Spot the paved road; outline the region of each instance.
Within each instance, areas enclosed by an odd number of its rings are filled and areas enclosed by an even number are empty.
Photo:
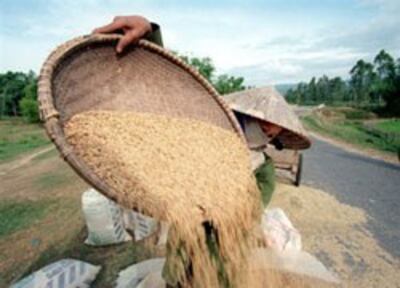
[[[395,257],[400,258],[400,165],[393,164],[352,153],[317,139],[313,139],[313,145],[311,149],[304,153],[303,184],[322,189],[334,195],[341,202],[364,209],[372,219],[368,223],[368,227],[380,244],[390,253]]]

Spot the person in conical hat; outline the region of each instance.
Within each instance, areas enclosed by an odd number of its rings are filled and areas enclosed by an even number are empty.
[[[271,199],[275,186],[275,170],[273,161],[265,152],[267,145],[272,144],[277,150],[286,149],[294,149],[296,150],[309,148],[311,143],[301,123],[282,96],[272,87],[257,88],[250,89],[225,95],[224,98],[236,116],[246,138],[250,151],[252,167],[260,190],[264,206],[267,206]]]
[[[227,100],[232,98],[232,107],[242,126],[251,151],[253,168],[261,191],[263,191],[263,201],[265,205],[269,202],[274,186],[274,167],[271,159],[263,153],[267,143],[272,143],[279,148],[288,148],[287,141],[292,134],[286,132],[284,121],[269,122],[269,113],[263,114],[263,109],[258,110],[248,104],[257,103],[256,107],[263,107],[262,104],[252,100],[248,103],[242,100],[240,94],[234,93],[226,97]],[[159,26],[154,23],[150,23],[146,18],[139,16],[123,16],[121,17],[115,17],[114,21],[102,27],[95,29],[93,33],[102,33],[123,32],[123,36],[116,46],[117,53],[122,52],[127,46],[143,37],[161,46],[163,44]],[[167,259],[162,273],[168,287],[181,287],[175,270],[171,263],[174,263],[173,258],[181,258],[186,270],[190,273],[190,259],[183,250],[175,251],[167,251]],[[204,226],[207,244],[211,257],[218,263],[222,286],[229,286],[224,270],[223,261],[219,254],[218,250],[217,231],[212,227],[211,223],[205,222]],[[258,89],[252,89],[239,93],[253,92]],[[236,105],[236,97],[240,99]],[[278,104],[283,102],[276,101]],[[279,111],[283,109],[276,109]]]

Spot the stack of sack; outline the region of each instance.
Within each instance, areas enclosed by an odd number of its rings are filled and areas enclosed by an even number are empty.
[[[132,240],[140,241],[158,233],[158,240],[157,245],[165,245],[169,228],[166,223],[160,223],[156,220],[140,213],[122,208],[114,202],[92,188],[82,194],[82,208],[88,231],[88,236],[84,244],[95,246],[117,244]],[[278,208],[264,210],[261,223],[265,242],[268,249],[260,248],[253,251],[252,260],[262,262],[266,260],[271,268],[317,278],[334,283],[339,283],[338,278],[330,272],[312,255],[302,250],[301,235],[291,222],[282,209]],[[70,259],[64,259],[50,264],[26,277],[11,286],[11,288],[62,287],[68,288],[77,287],[89,287],[100,270],[100,266],[95,266],[81,261]],[[166,287],[161,275],[163,266],[166,258],[154,258],[134,264],[119,272],[118,278],[115,284],[117,288],[150,288]]]
[[[165,223],[160,223],[156,220],[140,213],[131,210],[125,209],[92,188],[86,191],[82,195],[82,209],[88,232],[85,244],[93,246],[99,246],[117,244],[132,240],[137,241],[143,240],[158,233],[158,240],[157,245],[165,245],[168,232],[168,225]],[[63,259],[46,266],[24,278],[11,286],[11,288],[40,288],[45,287],[62,288],[88,288],[95,279],[101,267],[90,264],[82,261],[71,259]],[[162,267],[165,261],[162,257],[145,261],[131,266],[120,272],[117,282],[117,287],[124,288],[135,287],[139,284],[146,285],[142,287],[154,287],[153,283],[163,281],[161,275]]]

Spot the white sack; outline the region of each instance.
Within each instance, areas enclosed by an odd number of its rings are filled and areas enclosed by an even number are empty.
[[[300,233],[297,231],[286,215],[282,209],[278,208],[271,209],[266,209],[263,214],[262,219],[262,228],[264,233],[264,237],[267,245],[272,248],[278,251],[287,251],[291,250],[300,251],[302,250],[301,237]]]
[[[152,272],[145,277],[139,284],[136,288],[164,288],[166,287],[166,283],[162,277],[162,270],[156,272]]]
[[[115,244],[131,240],[131,236],[125,231],[125,229],[122,217],[122,208],[114,202],[101,194],[94,189],[90,189],[82,194],[82,207],[88,231],[88,236],[84,244],[95,245],[104,245]]]
[[[119,272],[116,288],[136,288],[144,280],[149,276],[149,278],[143,284],[154,282],[160,282],[157,275],[161,276],[162,270],[165,263],[165,258],[154,258],[152,259],[146,260],[139,263],[133,265]],[[148,275],[155,273],[154,275],[150,276]],[[144,287],[152,287],[150,286],[141,286]]]
[[[279,252],[278,251],[266,248],[256,248],[251,255],[251,260],[255,267],[266,268],[270,268],[302,275],[308,276],[312,278],[317,278],[328,282],[339,283],[338,277],[326,269],[322,263],[309,253],[302,251],[295,251],[295,250]]]
[[[158,226],[159,228],[158,222],[156,219],[134,211],[126,209],[124,209],[124,216],[123,218],[125,223],[125,227],[130,230],[134,232],[135,241],[139,241],[150,236],[157,231]]]
[[[43,288],[47,287],[58,288],[89,288],[91,283],[95,280],[96,276],[100,269],[100,266],[95,266],[81,261],[70,259],[64,259],[46,266],[24,278],[11,286],[10,288]]]

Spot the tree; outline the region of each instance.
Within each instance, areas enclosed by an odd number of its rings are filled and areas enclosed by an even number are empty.
[[[238,77],[230,76],[226,74],[224,74],[217,77],[213,84],[216,89],[221,95],[228,94],[234,92],[243,90],[246,88],[243,84],[244,82],[244,78],[242,77]]]
[[[29,97],[23,97],[19,103],[21,114],[25,120],[26,121],[30,123],[35,123],[40,121],[39,115],[38,104],[37,100],[34,99]]]
[[[314,77],[313,76],[308,86],[309,87],[310,101],[314,103],[316,103],[318,98],[316,82],[316,78]]]
[[[387,93],[388,94],[384,96],[384,99],[386,103],[385,108],[386,112],[392,115],[396,116],[400,116],[400,58],[397,59],[397,64],[395,70],[395,74],[393,84],[391,91]]]
[[[330,80],[330,103],[334,103],[343,102],[345,98],[347,93],[347,89],[346,84],[340,77],[336,77]]]
[[[376,56],[374,59],[374,63],[376,66],[377,74],[380,79],[389,79],[393,80],[395,78],[396,74],[396,67],[395,62],[392,56],[388,54],[385,50],[381,50]]]
[[[34,72],[30,71],[30,72],[26,74],[21,72],[12,72],[10,71],[4,74],[0,74],[0,118],[4,116],[19,116],[21,112],[19,103],[23,97],[29,97],[35,100],[37,99],[37,78]]]
[[[186,55],[180,55],[179,53],[175,52],[173,52],[185,62],[199,71],[198,72],[210,82],[211,82],[214,77],[215,67],[211,59],[212,58],[206,57],[202,58],[194,57],[190,57]]]
[[[307,84],[305,83],[299,83],[297,89],[297,99],[298,103],[307,104],[309,104],[307,97]]]
[[[297,94],[295,90],[291,88],[287,90],[285,96],[286,100],[290,103],[297,104],[301,104],[299,103],[298,103]]]
[[[376,65],[376,69],[377,79],[375,87],[375,91],[378,97],[378,101],[381,102],[381,99],[385,100],[386,108],[390,110],[392,107],[394,99],[391,99],[396,95],[395,91],[396,79],[396,65],[394,60],[385,50],[381,50],[374,60],[374,64]]]
[[[244,77],[238,77],[232,76],[225,74],[219,75],[215,75],[215,67],[211,59],[207,57],[202,58],[196,57],[190,57],[186,55],[180,55],[176,51],[175,54],[188,64],[197,69],[199,73],[207,79],[221,95],[230,93],[246,89],[244,85]]]
[[[26,122],[35,123],[40,121],[39,114],[39,109],[37,99],[37,78],[35,74],[31,71],[26,77],[27,81],[26,85],[23,90],[24,97],[19,101],[20,112]]]
[[[27,82],[27,78],[25,74],[20,72],[9,72],[0,75],[1,81],[0,80],[1,89],[0,93],[1,97],[0,106],[0,117],[7,115],[8,116],[18,116],[20,113],[18,104],[20,100],[24,95],[24,89]]]
[[[335,77],[330,79],[325,75],[317,79],[313,76],[309,83],[300,83],[294,88],[287,91],[286,96],[291,103],[304,104],[317,104],[322,103],[333,104],[343,102],[351,102],[357,105],[371,105],[381,107],[385,104],[383,111],[390,115],[400,115],[400,58],[395,61],[392,56],[382,49],[374,59],[373,64],[365,61],[361,59],[357,61],[350,71],[350,81],[344,81],[339,77]]]
[[[375,80],[376,76],[373,70],[373,65],[363,60],[358,60],[355,66],[350,70],[351,78],[350,83],[353,94],[353,100],[358,104],[364,104],[370,101],[371,94],[373,90],[372,91],[372,86]]]

